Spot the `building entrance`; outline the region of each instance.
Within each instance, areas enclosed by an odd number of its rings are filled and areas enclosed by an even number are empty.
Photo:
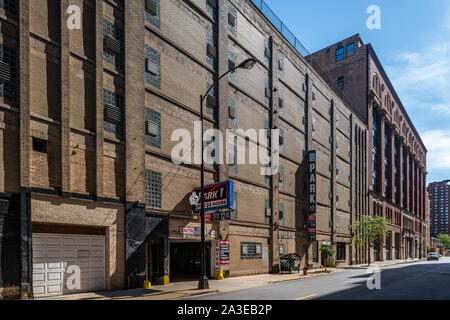
[[[170,246],[170,274],[171,282],[183,281],[198,280],[201,274],[201,242],[198,241],[194,242],[181,242],[171,241]],[[206,241],[206,273],[209,277],[211,268],[210,263],[210,243]]]

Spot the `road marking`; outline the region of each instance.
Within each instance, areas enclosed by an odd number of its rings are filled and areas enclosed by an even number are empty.
[[[302,300],[316,296],[318,294],[312,294],[307,296],[305,296],[294,300]]]

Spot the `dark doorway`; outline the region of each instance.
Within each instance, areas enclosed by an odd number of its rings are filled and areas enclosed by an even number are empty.
[[[171,282],[199,280],[201,271],[201,242],[171,242],[170,247],[170,276]],[[210,272],[210,243],[206,242],[206,272],[209,278]]]

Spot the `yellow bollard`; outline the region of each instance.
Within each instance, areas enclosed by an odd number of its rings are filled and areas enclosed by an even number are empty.
[[[151,282],[147,280],[145,280],[144,283],[144,288],[147,289],[151,288]]]

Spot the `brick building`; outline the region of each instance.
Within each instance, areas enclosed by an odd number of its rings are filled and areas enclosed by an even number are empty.
[[[445,181],[429,183],[428,189],[430,204],[430,235],[435,237],[439,234],[450,234],[448,217],[450,204],[449,205],[450,185],[450,180]]]
[[[205,103],[205,128],[216,128],[225,134],[226,128],[255,129],[280,128],[280,171],[275,177],[260,175],[260,165],[206,165],[206,184],[233,179],[235,205],[230,220],[207,224],[209,275],[214,275],[215,244],[220,240],[230,240],[230,264],[220,266],[226,276],[280,271],[280,254],[297,252],[302,258],[302,266],[318,267],[322,262],[319,253],[320,244],[328,243],[337,250],[337,264],[363,262],[363,253],[350,246],[351,226],[360,216],[384,206],[386,215],[400,219],[390,229],[397,233],[415,224],[418,238],[422,234],[419,200],[409,201],[411,195],[423,195],[412,187],[406,192],[401,183],[398,193],[379,191],[367,181],[372,171],[367,150],[371,150],[372,114],[379,95],[373,90],[368,103],[352,102],[359,108],[353,108],[340,92],[334,91],[298,50],[300,44],[283,35],[255,4],[248,0],[213,1],[207,0],[94,1],[90,0],[5,0],[0,11],[2,50],[2,66],[7,66],[9,77],[2,75],[0,94],[0,231],[0,290],[37,296],[56,295],[80,291],[141,287],[144,280],[163,284],[180,279],[199,279],[200,236],[181,234],[184,227],[199,227],[188,201],[191,191],[200,185],[200,166],[193,164],[176,165],[171,160],[173,130],[183,128],[195,135],[195,122],[200,120],[199,98],[219,75],[250,56],[258,61],[250,71],[239,70],[220,82]],[[396,108],[386,111],[387,122],[391,114],[402,129],[398,139],[412,163],[425,172],[424,149],[400,102],[396,101]],[[309,241],[307,235],[307,200],[308,190],[307,153],[313,149],[317,154],[317,204],[316,241]],[[71,289],[66,280],[78,272],[72,266],[81,268],[81,289]],[[375,69],[395,101],[396,96],[376,59],[370,66]],[[76,19],[77,9],[81,14],[81,28],[68,28],[68,19]],[[261,144],[271,153],[273,145],[246,138],[246,146]],[[400,196],[398,206],[386,199],[391,195]],[[371,46],[355,47],[355,57],[365,57],[358,51]],[[384,182],[377,185],[384,191]]]
[[[372,46],[363,43],[359,35],[355,35],[312,54],[314,64],[318,66],[324,79],[337,83],[337,88],[349,101],[353,111],[363,119],[371,138],[368,141],[368,174],[370,178],[368,184],[369,215],[379,214],[394,222],[389,226],[389,233],[371,250],[372,260],[384,260],[405,257],[414,258],[423,257],[426,251],[428,213],[426,209],[426,149],[389,79]],[[357,257],[359,262],[367,260],[363,254]]]

